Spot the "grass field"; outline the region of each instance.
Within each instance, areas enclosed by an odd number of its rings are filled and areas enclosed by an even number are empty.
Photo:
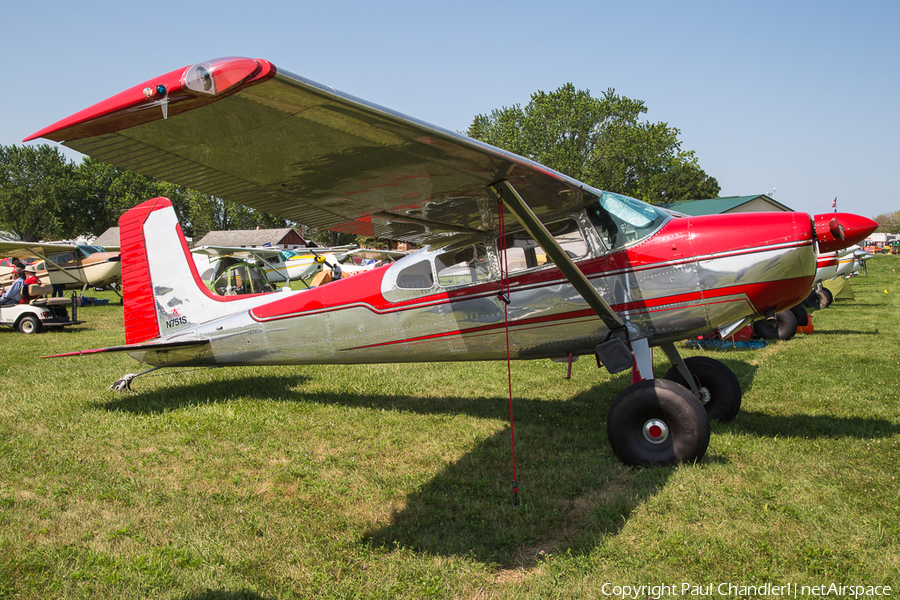
[[[744,390],[743,411],[729,424],[714,424],[709,451],[700,464],[663,468],[626,468],[613,457],[605,436],[606,413],[614,397],[630,383],[630,373],[610,376],[585,358],[574,365],[572,380],[564,380],[565,365],[542,361],[513,363],[516,450],[521,506],[514,508],[506,365],[499,363],[253,368],[165,371],[136,380],[134,395],[107,391],[109,383],[143,366],[122,354],[41,361],[42,355],[124,343],[121,305],[82,308],[83,326],[31,336],[0,330],[0,598],[169,598],[193,600],[315,598],[599,598],[628,593],[629,597],[778,597],[767,585],[794,585],[797,597],[851,597],[852,591],[811,586],[892,586],[891,596],[900,594],[900,472],[900,257],[871,260],[868,276],[852,280],[857,300],[842,300],[814,315],[815,333],[750,351],[707,351],[733,368]],[[669,367],[657,352],[657,374]],[[622,589],[665,584],[674,588]]]

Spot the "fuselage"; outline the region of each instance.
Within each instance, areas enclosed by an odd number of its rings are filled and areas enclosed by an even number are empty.
[[[387,266],[313,289],[244,299],[240,309],[203,323],[163,315],[159,319],[177,324],[163,339],[197,338],[210,340],[202,349],[135,350],[129,353],[140,361],[161,365],[194,364],[206,365],[367,363],[506,359],[508,330],[510,356],[516,360],[592,353],[610,330],[552,264],[541,260],[541,251],[511,234],[505,247],[509,271],[509,305],[500,296],[502,241],[497,237],[475,240],[462,247],[426,249]],[[654,345],[685,339],[748,318],[760,318],[768,309],[783,310],[802,301],[808,293],[817,266],[811,217],[802,213],[761,213],[667,219],[653,232],[615,248],[584,212],[559,220],[562,239],[587,279],[632,328]],[[175,289],[172,298],[157,298],[157,307],[182,305]]]

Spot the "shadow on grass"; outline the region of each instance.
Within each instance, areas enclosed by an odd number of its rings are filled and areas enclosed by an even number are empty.
[[[477,440],[460,459],[448,464],[430,481],[409,491],[403,506],[396,509],[387,524],[362,532],[363,541],[373,547],[390,550],[399,547],[437,555],[467,556],[492,566],[529,568],[535,565],[544,553],[590,551],[600,540],[619,531],[636,508],[664,488],[675,467],[627,468],[614,457],[607,440],[605,421],[610,404],[631,381],[625,377],[614,378],[561,402],[530,398],[514,398],[517,473],[520,507],[514,506],[512,445],[509,424],[509,399],[504,397],[474,399],[455,396],[416,397],[332,392],[302,393],[303,376],[253,376],[128,395],[100,405],[100,409],[141,414],[174,410],[182,406],[229,401],[234,398],[254,398],[395,411],[427,416],[462,415],[503,423],[493,435]],[[376,470],[369,475],[377,483],[380,475]],[[196,598],[218,598],[212,594]]]
[[[479,442],[460,459],[450,464],[428,482],[409,493],[403,506],[394,510],[388,523],[365,532],[362,540],[374,547],[386,549],[401,547],[437,555],[465,556],[502,568],[533,568],[547,553],[591,551],[602,539],[615,534],[624,526],[635,509],[662,490],[676,467],[627,468],[611,452],[606,436],[605,417],[611,402],[629,382],[611,381],[596,386],[561,403],[525,398],[514,399],[515,429],[515,457],[519,507],[513,487],[513,448],[509,426]],[[475,403],[454,398],[435,398],[405,402],[399,407],[396,399],[378,398],[392,407],[427,414],[458,412],[505,422],[509,419],[508,398],[496,397]],[[307,400],[331,402],[325,397]]]
[[[474,399],[452,396],[367,395],[340,391],[304,393],[301,385],[310,379],[304,375],[243,376],[129,395],[101,405],[101,409],[142,414],[240,398],[310,403],[402,412],[427,416],[460,414],[507,424],[494,434],[478,440],[460,459],[448,464],[428,482],[411,489],[386,524],[374,526],[360,535],[371,547],[389,550],[399,547],[441,556],[468,556],[483,563],[506,568],[531,568],[540,562],[542,554],[566,551],[585,553],[622,529],[635,509],[663,490],[676,467],[628,468],[614,457],[606,436],[606,414],[614,398],[631,383],[626,376],[616,377],[559,402],[527,398],[514,398],[516,462],[520,507],[514,507],[512,451],[508,397]],[[745,410],[731,423],[713,426],[715,431],[735,431],[764,436],[870,437],[897,433],[898,427],[884,420],[801,415],[777,416]],[[751,386],[757,368],[736,357],[717,357],[734,370],[743,388]],[[727,458],[710,453],[699,466],[727,463]],[[376,470],[369,474],[377,486],[381,474]],[[230,598],[209,595],[195,598]]]
[[[853,417],[846,418],[823,415],[806,415],[802,414],[778,415],[749,411],[742,411],[735,420],[727,425],[734,432],[755,434],[759,436],[776,437],[845,438],[870,439],[876,437],[887,437],[900,433],[900,426],[884,419]]]
[[[143,392],[139,389],[142,379],[138,378],[133,386],[138,389],[132,394],[124,392],[114,400],[98,403],[98,408],[110,411],[120,411],[138,414],[151,414],[174,410],[187,406],[194,406],[227,402],[239,397],[258,400],[293,401],[298,400],[297,387],[309,381],[309,377],[305,375],[292,375],[273,374],[244,377],[236,377],[222,381],[211,381],[186,385],[175,384],[170,387],[149,392]]]

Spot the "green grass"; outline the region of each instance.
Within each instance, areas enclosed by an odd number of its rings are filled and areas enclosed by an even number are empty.
[[[107,391],[114,379],[143,367],[123,354],[41,361],[42,355],[124,343],[121,305],[83,308],[84,326],[31,336],[0,330],[0,598],[175,598],[179,599],[384,598],[603,598],[603,585],[672,584],[695,584],[891,585],[900,589],[900,487],[897,483],[900,435],[900,258],[881,256],[870,262],[869,277],[852,280],[857,300],[841,301],[814,316],[816,333],[754,351],[706,352],[732,367],[745,390],[742,412],[731,424],[714,424],[709,452],[701,463],[667,468],[627,468],[614,458],[606,440],[605,421],[610,402],[630,383],[630,373],[612,377],[585,358],[574,365],[572,380],[564,380],[565,365],[540,361],[513,363],[516,451],[521,507],[513,507],[511,450],[505,363],[254,368],[164,371],[136,380],[134,395]],[[657,373],[668,366],[657,352]]]

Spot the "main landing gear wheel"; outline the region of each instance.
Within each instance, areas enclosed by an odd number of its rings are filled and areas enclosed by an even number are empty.
[[[808,313],[801,303],[800,305],[793,306],[790,310],[794,315],[796,319],[798,327],[804,327],[808,325],[809,321]]]
[[[655,379],[640,382],[629,387],[620,394],[611,407],[608,415],[607,430],[611,447],[620,460],[629,465],[660,465],[700,460],[706,452],[710,436],[709,418],[702,405],[688,389],[671,381]]]
[[[797,320],[793,312],[789,311],[778,312],[775,316],[776,321],[774,327],[770,321],[766,320],[755,321],[753,324],[754,333],[763,339],[770,339],[789,340],[797,333]]]
[[[696,356],[685,359],[685,364],[693,377],[700,392],[699,399],[710,419],[714,419],[721,422],[730,421],[736,417],[740,409],[742,397],[742,391],[736,376],[726,365],[717,360],[703,356]],[[677,368],[673,366],[665,375],[664,379],[677,383],[689,389],[689,385]]]

